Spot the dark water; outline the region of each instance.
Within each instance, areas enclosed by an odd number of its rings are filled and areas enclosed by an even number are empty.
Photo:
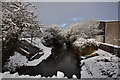
[[[72,78],[73,74],[74,75],[78,76],[76,77],[79,78],[81,77],[80,72],[81,70],[79,69],[81,69],[79,65],[80,65],[80,61],[79,59],[74,53],[72,49],[73,48],[66,48],[66,46],[64,46],[60,48],[59,47],[55,48],[52,49],[52,53],[47,59],[42,61],[41,63],[36,66],[27,66],[17,72],[20,74],[24,74],[33,76],[41,74],[39,75],[47,77],[49,77],[47,76],[52,77],[53,75],[57,75],[57,71],[60,71],[64,73],[66,77],[67,76],[68,78]]]

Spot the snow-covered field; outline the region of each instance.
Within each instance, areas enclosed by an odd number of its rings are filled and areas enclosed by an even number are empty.
[[[116,55],[111,55],[111,54],[105,51],[98,49],[100,50],[98,50],[93,53],[96,53],[100,55],[98,56],[97,56],[83,60],[81,61],[82,69],[80,73],[81,73],[81,78],[106,78],[111,77],[116,78],[118,74],[118,57],[114,56]],[[22,54],[16,53],[15,54],[15,55],[9,58],[11,59],[8,65],[11,66],[10,64],[12,64],[10,63],[14,64],[13,68],[18,65],[20,66],[24,65],[31,66],[35,66],[41,62],[42,60],[47,58],[51,53],[51,48],[45,47],[40,41],[40,39],[36,38],[35,41],[39,43],[38,45],[34,44],[36,46],[41,48],[42,50],[43,48],[44,55],[42,56],[38,59],[32,60],[34,61],[28,61],[26,57],[21,55]],[[5,73],[0,73],[0,78],[3,78],[1,77],[6,78],[45,78],[45,77],[41,77],[41,75],[32,76],[26,75],[19,75],[18,73],[10,74],[10,72],[3,72]],[[57,72],[57,76],[54,75],[50,78],[68,78],[63,75],[65,74],[59,71]],[[76,78],[75,74],[74,76],[73,74],[73,78]],[[49,78],[51,77],[46,77],[48,78]]]
[[[109,53],[99,49],[100,50],[98,50],[93,53],[97,53],[100,55],[95,57],[94,57],[84,60],[81,61],[83,65],[82,67],[81,76],[83,78],[106,78],[111,77],[116,78],[118,74],[118,57],[117,57],[114,55],[112,55]]]

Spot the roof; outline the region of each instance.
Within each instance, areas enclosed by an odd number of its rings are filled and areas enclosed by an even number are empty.
[[[119,22],[120,20],[99,20],[97,21],[104,22]]]

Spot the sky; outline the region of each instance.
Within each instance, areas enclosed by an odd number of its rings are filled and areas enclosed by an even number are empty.
[[[118,2],[33,2],[33,4],[38,8],[35,10],[35,14],[38,16],[37,20],[38,20],[42,23],[46,25],[56,24],[64,27],[68,25],[76,22],[77,21],[90,18],[93,18],[97,20],[118,20]]]

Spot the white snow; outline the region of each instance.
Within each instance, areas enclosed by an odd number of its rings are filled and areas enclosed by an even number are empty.
[[[10,74],[10,72],[3,72],[5,73],[0,73],[0,74],[2,77],[3,78],[41,78],[41,75],[32,76],[26,75],[19,75],[18,73]]]
[[[118,58],[116,56],[112,55],[109,53],[99,49],[100,50],[98,50],[94,53],[98,53],[100,55],[98,56],[84,60],[80,61],[83,63],[81,64],[85,64],[82,66],[81,77],[84,78],[108,78],[108,75],[114,75],[111,77],[116,78],[117,77],[118,71]],[[110,62],[105,62],[104,60],[106,59]]]
[[[59,71],[57,71],[57,78],[64,78],[64,73]]]
[[[15,54],[9,58],[9,62],[6,63],[5,68],[6,66],[8,70],[9,68],[10,72],[11,70],[14,71],[15,71],[16,67],[19,67],[27,64],[28,59],[24,56],[17,52],[15,52]]]
[[[57,71],[57,76],[54,75],[50,78],[68,78],[66,77],[65,77],[63,72]]]
[[[45,46],[41,43],[41,39],[40,38],[36,38],[32,41],[39,43],[37,44],[32,44],[35,46],[40,47],[38,48],[43,49],[43,53],[45,54],[38,59],[36,59],[32,61],[28,61],[27,65],[30,66],[35,66],[40,63],[40,62],[48,57],[51,53],[51,48]],[[27,41],[30,42],[30,40],[27,40],[30,38],[26,38]],[[41,52],[40,51],[40,53],[41,53]]]
[[[115,21],[120,21],[118,20],[97,20],[100,21],[108,22]]]
[[[41,75],[32,76],[26,75],[19,75],[17,72],[13,74],[9,74],[11,73],[9,72],[0,73],[0,79],[5,78],[66,78],[68,77],[64,77],[64,73],[59,71],[57,71],[57,76],[53,75],[52,77],[41,77]],[[75,75],[74,76],[75,78]]]
[[[2,79],[2,73],[0,73],[0,80]]]
[[[40,63],[40,62],[48,57],[51,53],[51,48],[45,47],[41,42],[39,38],[36,38],[34,41],[38,42],[38,46],[37,44],[32,44],[35,46],[40,47],[38,48],[43,49],[43,53],[45,54],[38,59],[36,59],[32,61],[28,61],[28,59],[24,56],[17,52],[15,52],[15,54],[9,58],[9,62],[7,62],[5,66],[3,67],[5,67],[11,71],[15,71],[16,68],[24,65],[29,66],[35,66]],[[27,38],[26,40],[30,42]],[[39,55],[41,53],[40,51]],[[28,51],[27,53],[29,53]],[[21,47],[21,49],[22,49],[22,48]],[[24,51],[25,51],[25,50],[24,49]]]
[[[73,75],[72,78],[77,78],[76,75]]]
[[[21,48],[20,47],[21,50],[28,54],[31,54],[25,50]]]
[[[92,46],[90,45],[99,46],[99,42],[98,42],[94,39],[90,39],[78,38],[73,44],[74,46],[80,50],[87,46]]]
[[[54,76],[53,74],[52,78],[56,78],[55,74]]]
[[[81,61],[81,64],[85,64],[82,66],[81,77],[82,78],[108,78],[108,74],[109,75],[113,74],[112,78],[116,78],[118,73],[118,58],[116,56],[112,55],[109,53],[99,49],[100,50],[98,50],[93,53],[97,53],[100,55],[98,56],[86,59]],[[8,78],[47,78],[45,77],[41,77],[41,75],[32,76],[26,75],[18,75],[18,73],[12,74],[9,73],[11,72],[3,72],[5,73],[0,73],[0,79],[1,77]],[[52,77],[46,77],[49,78],[68,78],[66,77],[65,77],[63,72],[58,71],[57,74],[57,76],[53,75]],[[105,62],[104,59],[106,59],[110,62]],[[72,77],[73,78],[77,78],[74,74]]]
[[[111,55],[111,54],[105,51],[98,49],[100,50],[98,50],[93,53],[97,53],[100,55],[98,56],[86,59],[81,61],[81,64],[83,64],[81,74],[81,78],[108,78],[108,75],[112,75],[113,78],[116,78],[118,73],[118,57],[114,56],[116,55]],[[43,49],[43,53],[45,54],[38,59],[36,59],[32,61],[28,61],[26,57],[16,52],[15,51],[15,55],[10,57],[10,61],[8,62],[6,67],[7,67],[13,70],[16,68],[14,67],[25,65],[31,66],[35,66],[41,62],[42,60],[47,58],[51,53],[51,48],[46,47],[41,43],[41,39],[37,38],[33,40],[37,42],[38,42],[38,46],[37,44],[33,44],[36,46],[42,49]],[[5,73],[0,73],[0,78],[4,77],[5,78],[45,78],[45,77],[41,77],[41,75],[32,76],[26,75],[18,75],[18,73],[12,74],[9,73],[11,72],[3,72]],[[57,74],[57,76],[54,75],[50,78],[67,78],[65,77],[63,72],[58,71]],[[108,60],[110,62],[105,62],[104,60]],[[74,75],[71,77],[76,78],[76,76]],[[30,40],[25,39],[28,41]],[[46,77],[48,78],[49,78],[51,77]],[[91,39],[90,41],[92,41]]]
[[[120,48],[120,46],[107,43],[104,43],[100,42],[100,44],[104,44],[110,46],[117,47],[115,48]]]
[[[75,23],[68,26],[67,34],[71,34],[70,38],[71,36],[71,40],[73,38],[74,41],[74,38],[81,38],[79,37],[84,38],[92,38],[99,32],[100,32],[102,31],[98,29],[99,23],[98,21],[92,18],[91,19],[81,20]]]

